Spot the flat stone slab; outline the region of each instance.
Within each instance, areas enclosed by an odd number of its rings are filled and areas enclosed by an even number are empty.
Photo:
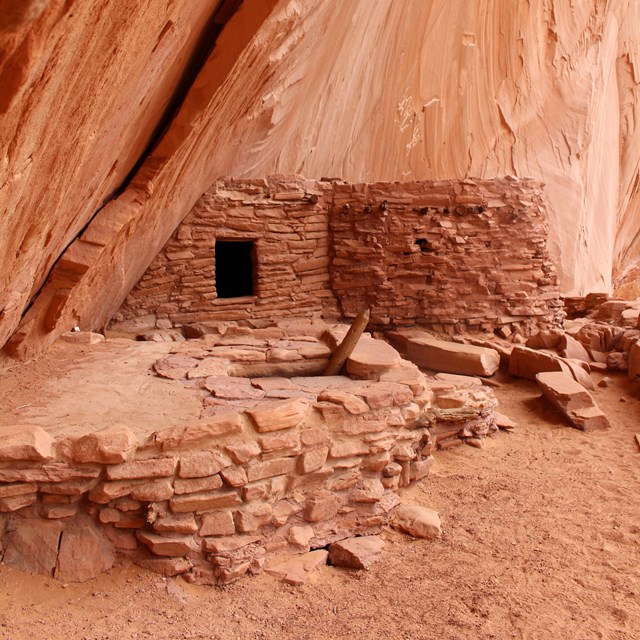
[[[511,352],[509,360],[509,372],[511,376],[523,377],[535,381],[538,373],[545,372],[569,372],[569,367],[560,360],[557,356],[518,345],[516,345]]]
[[[610,427],[609,421],[605,414],[600,410],[587,390],[581,385],[568,375],[562,372],[545,372],[537,375],[536,379],[543,394],[552,404],[563,412],[575,428],[585,431],[591,431],[605,429]]]
[[[451,342],[425,337],[412,337],[407,342],[407,358],[418,366],[448,373],[470,376],[492,376],[500,366],[500,354],[494,349],[472,345]]]
[[[372,564],[381,559],[383,549],[385,545],[384,541],[377,536],[363,536],[351,538],[337,542],[329,546],[329,562],[331,565],[355,569],[368,569]]]
[[[305,583],[311,573],[327,563],[328,553],[326,550],[317,550],[299,555],[290,557],[282,561],[275,561],[269,564],[265,569],[266,573],[271,575],[290,585],[299,586]]]
[[[371,338],[366,336],[362,336],[346,362],[346,369],[347,373],[361,379],[368,379],[377,380],[379,375],[400,364],[401,358],[399,354],[395,349],[385,342]]]

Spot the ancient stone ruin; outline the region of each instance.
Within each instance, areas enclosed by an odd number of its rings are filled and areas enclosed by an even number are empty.
[[[159,410],[153,428],[139,425],[136,410],[116,421],[95,414],[89,425],[71,411],[57,422],[45,411],[36,425],[15,407],[4,412],[0,426],[0,558],[6,565],[67,581],[85,581],[127,559],[153,571],[199,583],[221,584],[266,570],[294,585],[323,562],[366,569],[383,550],[378,534],[386,525],[425,539],[441,535],[439,514],[401,502],[402,488],[427,479],[438,452],[466,444],[482,450],[487,439],[517,426],[498,411],[492,387],[516,377],[530,381],[559,423],[588,433],[615,428],[592,394],[608,373],[640,379],[640,259],[639,3],[505,1],[488,10],[450,10],[449,0],[325,0],[206,0],[200,3],[144,2],[124,17],[117,3],[0,0],[0,266],[0,360],[5,398],[22,386],[21,369],[50,353],[70,354],[90,370],[97,352],[118,377],[117,347],[154,355],[143,375],[189,396],[197,410],[170,422]],[[342,369],[325,376],[353,321],[367,317]],[[80,42],[91,54],[79,65]]]

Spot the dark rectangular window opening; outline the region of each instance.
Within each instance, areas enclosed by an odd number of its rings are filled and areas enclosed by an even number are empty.
[[[255,241],[229,241],[221,240],[215,242],[215,277],[217,294],[217,298],[231,298],[251,296],[255,295],[254,277],[255,271]]]

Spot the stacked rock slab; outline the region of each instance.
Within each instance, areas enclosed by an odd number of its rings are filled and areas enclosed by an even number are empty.
[[[7,524],[2,543],[5,563],[32,571],[44,570],[30,554],[30,539],[51,539],[52,566],[64,566],[63,576],[72,576],[68,557],[62,565],[55,542],[90,520],[92,545],[74,542],[103,559],[91,565],[102,571],[117,551],[149,569],[203,583],[226,583],[246,573],[262,571],[268,559],[285,554],[302,554],[352,536],[378,533],[399,501],[396,490],[428,475],[434,446],[432,404],[434,396],[422,372],[384,345],[384,358],[369,349],[360,350],[355,368],[362,377],[281,377],[285,365],[302,372],[326,362],[331,350],[311,336],[265,339],[249,335],[206,338],[177,344],[174,354],[156,364],[156,372],[191,387],[204,398],[202,418],[150,433],[144,441],[138,440],[127,425],[116,425],[97,432],[54,439],[40,428],[6,427],[0,440],[0,510]],[[366,353],[375,355],[367,367]]]
[[[588,391],[569,376],[563,372],[545,372],[537,374],[536,379],[544,395],[552,404],[563,412],[574,427],[583,431],[592,431],[606,429],[610,427],[608,419],[598,407]]]

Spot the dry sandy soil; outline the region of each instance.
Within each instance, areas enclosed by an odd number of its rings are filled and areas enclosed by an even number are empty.
[[[387,544],[383,560],[364,573],[324,567],[304,587],[287,587],[268,575],[246,578],[224,588],[196,587],[178,579],[166,579],[126,564],[87,583],[66,586],[44,577],[25,575],[0,565],[0,639],[131,639],[182,640],[377,638],[422,640],[485,639],[640,639],[640,454],[633,435],[640,430],[640,390],[617,374],[611,387],[594,392],[599,406],[607,412],[614,427],[609,432],[586,434],[570,428],[542,402],[534,383],[512,380],[496,390],[503,411],[519,424],[514,433],[501,433],[481,450],[465,447],[437,454],[437,463],[430,478],[403,492],[403,500],[438,509],[443,520],[444,536],[439,542],[414,540],[388,529],[382,534]],[[161,401],[162,420],[178,419],[182,410],[196,411],[199,403],[189,390],[160,386],[134,366],[126,383],[114,381],[112,372],[91,367],[72,372],[76,387],[59,388],[58,372],[72,369],[69,360],[55,353],[39,363],[3,375],[0,399],[10,413],[24,411],[24,422],[64,415],[70,404],[83,405],[79,384],[112,385],[111,400],[85,409],[86,420],[104,411],[125,412],[143,396]],[[166,345],[149,346],[148,360],[154,360]],[[152,427],[158,418],[150,413],[144,420]],[[4,412],[2,423],[12,418]]]

